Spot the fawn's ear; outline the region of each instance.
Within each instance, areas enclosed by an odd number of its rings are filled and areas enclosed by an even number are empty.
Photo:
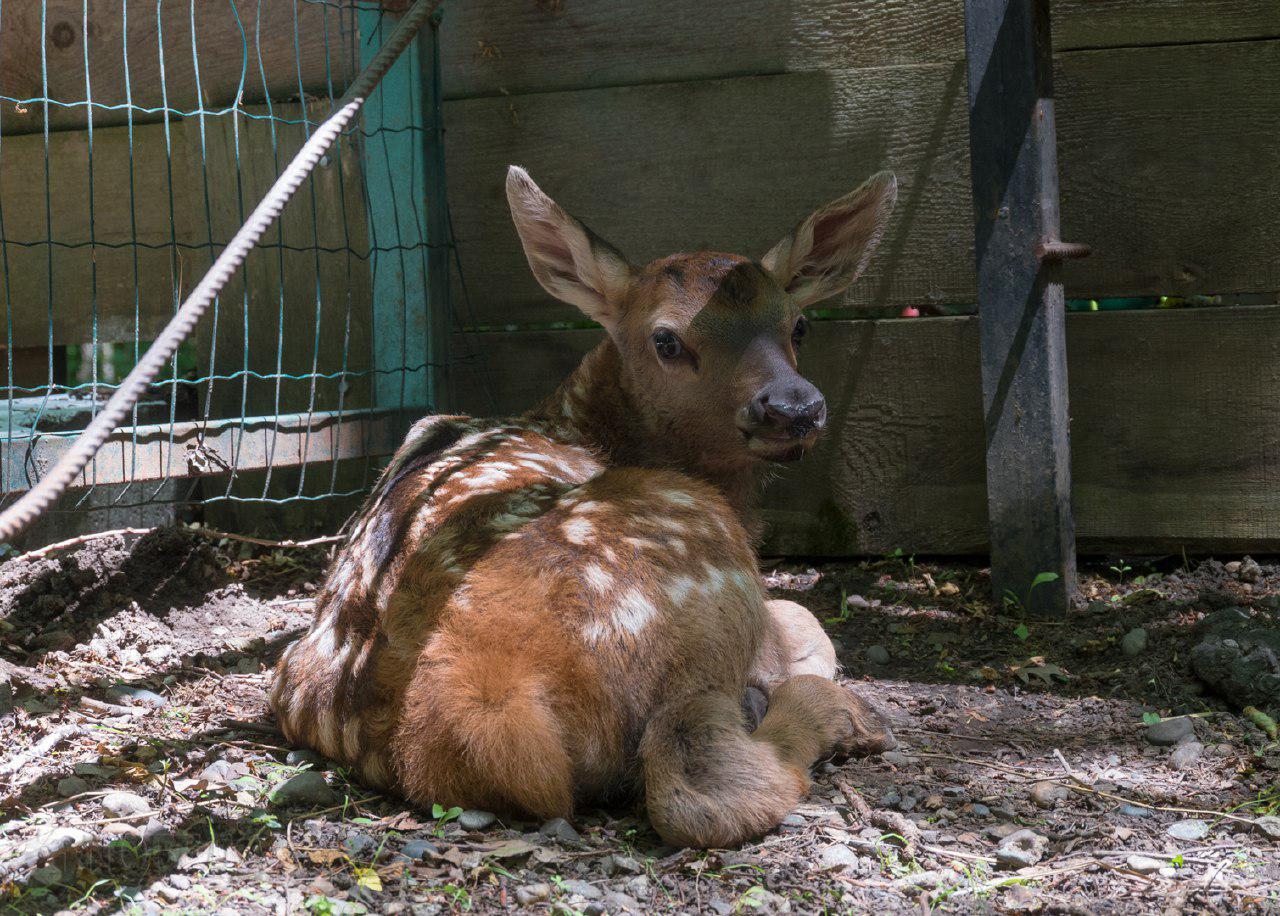
[[[514,222],[533,274],[543,288],[554,297],[578,307],[584,314],[608,328],[616,322],[620,300],[631,278],[632,269],[623,256],[544,194],[523,169],[514,165],[509,167],[506,185],[507,195]]]
[[[794,231],[774,246],[762,259],[762,264],[804,307],[835,295],[850,286],[866,266],[882,235],[896,199],[896,179],[892,172],[884,171],[873,176],[856,190],[822,207],[802,221]]]

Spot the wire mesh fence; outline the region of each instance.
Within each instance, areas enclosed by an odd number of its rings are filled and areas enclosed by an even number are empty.
[[[39,0],[0,0],[0,314],[4,315],[3,406],[0,490],[6,499],[29,487],[90,420],[362,66],[377,51],[390,19],[379,3],[342,0]],[[222,525],[246,524],[253,505],[267,510],[253,518],[285,524],[284,508],[303,505],[306,525],[330,526],[365,489],[410,420],[447,401],[452,316],[447,273],[452,249],[445,206],[435,30],[426,30],[415,52],[402,57],[365,107],[364,120],[331,151],[151,389],[34,539],[47,539],[68,529],[58,516],[99,527],[173,520],[196,503]]]

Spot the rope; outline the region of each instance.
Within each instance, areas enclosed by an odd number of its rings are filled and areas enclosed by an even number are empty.
[[[342,133],[353,122],[367,98],[443,0],[416,0],[366,68],[359,74],[336,104],[334,112],[316,129],[170,321],[103,408],[53,468],[14,504],[0,514],[0,541],[9,541],[46,510],[83,470],[144,393],[237,270],[304,181]]]

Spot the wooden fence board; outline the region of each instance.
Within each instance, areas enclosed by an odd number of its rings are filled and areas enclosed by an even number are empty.
[[[140,336],[149,340],[173,313],[175,283],[180,276],[188,287],[196,281],[185,262],[188,252],[173,260],[170,245],[175,238],[186,243],[195,239],[195,220],[205,212],[195,197],[188,142],[181,128],[170,131],[173,154],[171,168],[162,124],[135,129],[131,156],[127,128],[112,128],[94,132],[91,196],[88,133],[75,131],[50,134],[47,150],[41,134],[4,138],[0,151],[0,193],[8,277],[0,270],[0,322],[12,317],[15,346],[44,346],[47,342],[51,299],[54,344],[80,343],[90,339],[95,282],[100,340],[132,341],[135,331],[135,306],[140,313]],[[89,247],[91,222],[98,248]],[[135,271],[133,241],[140,243]],[[46,161],[48,173],[48,212],[46,208]]]
[[[502,193],[506,165],[523,164],[550,194],[637,261],[703,245],[760,254],[809,209],[848,190],[877,168],[892,167],[900,177],[899,203],[883,244],[866,275],[839,305],[850,306],[975,302],[964,73],[960,64],[933,64],[551,93],[447,102],[450,202],[477,324],[500,325],[576,319],[576,311],[551,300],[531,280]],[[1280,150],[1271,127],[1280,121],[1280,40],[1238,43],[1066,53],[1055,57],[1064,234],[1094,246],[1093,258],[1066,266],[1068,296],[1215,293],[1280,290],[1280,263],[1272,240],[1280,236],[1280,215],[1270,178],[1280,171]]]
[[[618,0],[573,0],[511,3],[507,0],[482,0],[448,7],[443,20],[444,71],[449,99],[800,71],[954,62],[964,57],[963,5],[953,0],[795,0],[786,4],[771,0],[654,0],[641,4]],[[1059,50],[1268,38],[1280,36],[1280,1],[1269,0],[1058,0],[1053,6],[1055,47]]]
[[[209,109],[231,106],[242,86],[242,102],[297,100],[303,92],[326,97],[330,87],[339,95],[352,75],[355,47],[352,8],[293,0],[235,0],[234,7],[226,2],[123,3],[119,0],[89,0],[89,91],[86,87],[84,35],[84,0],[48,0],[42,42],[40,1],[5,2],[0,20],[0,95],[21,100],[46,96],[62,102],[79,102],[89,98],[116,110],[94,107],[94,125],[122,124],[127,120],[126,99],[139,108],[159,108],[164,104],[184,112],[196,109],[200,97]],[[0,126],[6,134],[43,130],[44,105],[0,105]],[[50,105],[49,122],[54,129],[81,128],[86,124],[86,106]],[[134,123],[160,119],[160,115],[134,111]],[[199,97],[192,34],[193,19],[198,53]],[[47,89],[42,78],[42,45],[48,73]],[[126,92],[125,50],[128,54],[129,86]],[[128,13],[127,42],[123,11]],[[295,51],[295,24],[299,38]]]
[[[1074,314],[1067,318],[1074,504],[1081,551],[1280,550],[1280,306],[1217,309]],[[824,392],[830,405],[831,430],[812,455],[785,471],[767,494],[768,552],[807,555],[881,554],[895,551],[975,555],[987,551],[985,470],[977,319],[968,318],[822,322],[813,328],[800,365]],[[583,330],[481,334],[499,414],[516,413],[551,391],[601,333]]]

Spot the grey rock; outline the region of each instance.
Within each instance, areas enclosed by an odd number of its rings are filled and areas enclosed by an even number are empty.
[[[1159,873],[1161,869],[1165,867],[1167,863],[1163,861],[1138,854],[1132,854],[1127,857],[1126,863],[1129,868],[1143,875]]]
[[[604,916],[609,910],[601,900],[591,900],[585,904],[582,911],[585,916]]]
[[[1148,726],[1146,732],[1146,738],[1152,744],[1159,746],[1173,746],[1188,735],[1194,735],[1194,726],[1191,719],[1183,716],[1160,720]]]
[[[168,883],[179,890],[186,890],[190,889],[192,883],[190,878],[184,875],[176,874],[168,876]]]
[[[1015,869],[1033,866],[1042,860],[1047,842],[1046,838],[1029,829],[1020,829],[1003,838],[996,849],[995,855],[998,867]]]
[[[197,777],[209,783],[223,785],[232,783],[238,776],[246,775],[247,768],[239,767],[226,760],[215,760],[200,771]]]
[[[1210,830],[1209,826],[1205,821],[1197,819],[1185,819],[1174,823],[1166,829],[1166,834],[1176,839],[1190,842],[1199,840],[1207,836]]]
[[[101,804],[107,812],[116,817],[125,817],[145,815],[151,812],[151,805],[146,799],[133,793],[116,791],[104,796],[101,800]]]
[[[62,883],[63,879],[63,871],[58,865],[48,865],[37,869],[32,873],[31,878],[32,883],[44,887],[50,887]]]
[[[891,659],[890,653],[884,646],[878,645],[874,645],[867,648],[866,653],[867,660],[870,664],[877,665],[885,665],[889,663]]]
[[[487,829],[495,823],[496,815],[490,812],[481,810],[466,810],[459,816],[457,822],[466,831],[479,831]]]
[[[314,769],[320,769],[324,767],[324,759],[321,755],[310,749],[295,749],[288,752],[285,759],[288,765],[297,767],[308,766]]]
[[[1148,634],[1144,628],[1139,627],[1130,630],[1121,640],[1121,650],[1127,656],[1136,656],[1145,651],[1148,645]]]
[[[1183,770],[1192,766],[1203,756],[1204,748],[1202,744],[1193,740],[1178,744],[1174,749],[1170,758],[1172,766],[1176,769]]]
[[[1280,840],[1280,817],[1267,815],[1258,818],[1254,821],[1254,825],[1258,830],[1269,838],[1275,840]]]
[[[408,859],[416,861],[425,859],[428,855],[435,855],[438,851],[438,847],[428,841],[421,839],[415,839],[407,842],[401,849],[401,855]]]
[[[800,828],[807,826],[807,822],[804,817],[796,813],[792,813],[783,818],[781,825],[785,827]]]
[[[528,906],[548,900],[551,895],[551,886],[546,883],[537,883],[518,887],[515,892],[517,900],[522,906]]]
[[[370,856],[377,850],[378,842],[373,836],[360,832],[356,832],[344,839],[343,846],[352,857],[363,858]]]
[[[589,882],[578,880],[566,880],[561,883],[561,888],[565,891],[569,893],[578,895],[588,900],[596,900],[603,897],[603,892],[597,887]]]
[[[885,763],[895,766],[906,766],[914,760],[906,754],[898,751],[886,751],[880,755],[879,759]]]
[[[856,853],[847,845],[835,844],[825,848],[820,855],[820,867],[824,870],[833,870],[842,871],[859,866],[860,860]]]
[[[1011,834],[1016,833],[1019,829],[1016,824],[1006,822],[992,825],[985,829],[986,835],[992,839],[1002,841]]]
[[[1045,809],[1052,809],[1060,802],[1065,801],[1069,795],[1069,791],[1063,786],[1053,781],[1041,781],[1034,784],[1030,793],[1031,800],[1036,806]]]
[[[270,793],[269,799],[272,804],[283,807],[300,806],[326,807],[335,804],[338,799],[337,793],[329,786],[322,774],[311,770],[306,770],[290,778],[274,788]]]
[[[980,803],[975,803],[968,806],[969,813],[979,817],[985,817],[991,815],[991,810],[987,805]]]
[[[606,892],[602,900],[609,912],[640,912],[642,908],[641,903],[625,893],[615,892]]]
[[[1241,563],[1236,575],[1240,581],[1252,584],[1258,583],[1262,578],[1262,570],[1258,563],[1250,557],[1246,556]]]
[[[1150,817],[1154,812],[1152,808],[1126,804],[1119,808],[1117,813],[1124,816],[1141,817]]]
[[[1267,622],[1263,614],[1256,618],[1243,608],[1228,607],[1205,618],[1199,626],[1204,638],[1191,650],[1192,667],[1198,677],[1217,693],[1240,707],[1252,705],[1261,709],[1280,708],[1280,626]]]
[[[847,595],[846,604],[849,608],[858,609],[866,609],[871,607],[869,600],[863,596],[855,594]]]
[[[996,806],[992,808],[992,813],[998,817],[1006,821],[1014,821],[1017,817],[1017,811],[1007,804]]]
[[[107,695],[113,702],[149,706],[155,708],[160,708],[168,705],[168,700],[162,696],[148,689],[124,684],[117,684],[107,689]]]
[[[72,775],[64,778],[59,781],[57,785],[57,791],[60,796],[65,798],[89,791],[89,783],[81,777]]]
[[[643,872],[643,867],[639,861],[632,857],[624,855],[613,854],[604,862],[604,869],[607,875],[613,875],[625,873],[636,874]]]
[[[652,883],[650,878],[646,875],[640,875],[629,880],[625,885],[625,892],[636,898],[648,898],[652,892]]]
[[[577,843],[581,841],[581,836],[569,822],[563,818],[555,818],[544,823],[538,830],[541,835],[555,839],[562,842]]]
[[[176,902],[181,899],[182,895],[181,891],[175,887],[158,880],[149,889],[151,893],[171,903]]]
[[[880,807],[895,807],[900,803],[901,797],[896,790],[891,790],[880,797],[879,801]]]

